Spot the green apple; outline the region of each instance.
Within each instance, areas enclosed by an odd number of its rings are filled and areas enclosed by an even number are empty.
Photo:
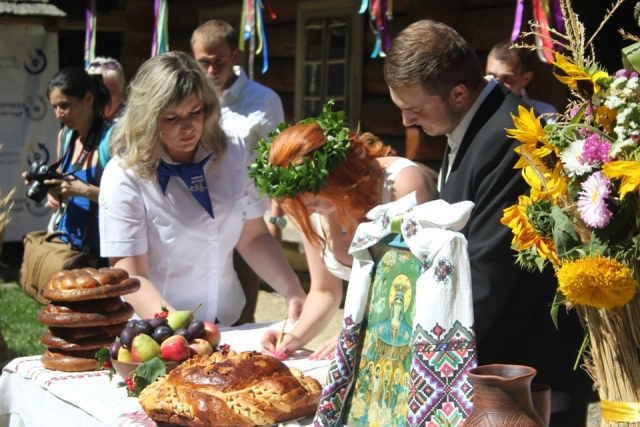
[[[145,334],[140,334],[133,339],[131,347],[131,361],[133,362],[140,363],[145,362],[154,358],[155,357],[162,357],[160,346],[153,338]]]

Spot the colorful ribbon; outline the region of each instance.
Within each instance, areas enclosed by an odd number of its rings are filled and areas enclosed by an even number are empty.
[[[394,18],[392,11],[393,4],[392,0],[363,0],[359,10],[359,14],[364,14],[369,7],[370,14],[369,24],[372,31],[377,36],[370,58],[382,57],[386,57],[386,51],[390,49],[391,40],[388,21]],[[383,40],[384,42],[384,50],[383,47]]]
[[[604,420],[622,422],[640,422],[640,403],[636,402],[616,402],[601,400],[600,404],[601,408],[601,415]]]
[[[240,27],[241,29],[239,36],[239,51],[245,51],[245,42],[249,39],[251,53],[256,55],[263,54],[263,60],[262,75],[268,70],[268,55],[266,35],[263,14],[262,10],[266,7],[262,0],[247,0],[243,2]],[[250,55],[249,62],[249,76],[253,78],[253,59]],[[266,6],[271,19],[275,19],[276,15],[268,4]],[[254,52],[254,46],[255,42],[254,38],[257,34],[258,44]]]
[[[518,0],[514,21],[514,24],[510,40],[514,43],[520,35],[523,16],[524,6],[524,0]]]
[[[533,6],[534,18],[540,25],[536,30],[536,45],[542,47],[542,49],[537,50],[540,60],[544,62],[554,62],[554,56],[553,52],[554,48],[548,28],[549,27],[548,14],[548,0],[533,0]]]
[[[85,51],[84,57],[85,65],[85,70],[95,57],[96,29],[96,0],[87,0],[86,15]]]
[[[158,54],[166,52],[169,50],[168,39],[168,9],[166,0],[154,0],[154,24],[151,55],[152,57]]]
[[[532,5],[534,20],[540,25],[536,28],[535,35],[535,44],[541,48],[537,52],[539,59],[543,62],[554,62],[554,50],[562,50],[561,46],[555,46],[548,28],[551,28],[549,17],[551,14],[551,8],[550,1],[553,1],[553,13],[555,24],[555,28],[559,33],[564,34],[565,27],[560,6],[560,0],[533,0]],[[517,0],[514,23],[510,40],[514,43],[520,37],[524,11],[524,0]]]

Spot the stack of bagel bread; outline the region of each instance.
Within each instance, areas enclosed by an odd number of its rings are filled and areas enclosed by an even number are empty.
[[[43,296],[51,302],[39,312],[39,321],[48,327],[41,337],[41,342],[48,348],[41,359],[44,366],[50,369],[71,372],[94,370],[98,367],[95,353],[101,348],[109,346],[120,333],[134,313],[133,307],[122,299],[122,295],[135,292],[141,287],[138,279],[130,278],[125,270],[112,268],[83,268],[85,269],[62,270],[52,276],[43,292]]]

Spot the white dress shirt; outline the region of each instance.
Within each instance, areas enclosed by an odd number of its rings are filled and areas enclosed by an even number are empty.
[[[205,211],[179,177],[170,177],[164,196],[157,180],[141,180],[132,169],[123,169],[115,157],[104,170],[100,195],[100,220],[101,255],[107,257],[123,257],[147,254],[149,267],[149,279],[172,306],[178,310],[193,310],[199,302],[203,305],[195,314],[195,319],[213,321],[217,318],[225,325],[231,325],[238,319],[245,302],[244,294],[233,267],[232,252],[239,239],[245,219],[253,219],[264,215],[264,206],[252,179],[247,178],[247,151],[242,140],[234,135],[229,135],[228,151],[221,162],[207,161],[204,170],[214,213],[214,219]],[[199,146],[194,162],[202,160],[208,153]]]
[[[475,101],[472,106],[462,119],[459,124],[455,127],[451,133],[447,134],[447,140],[450,150],[448,156],[448,163],[447,170],[441,170],[440,177],[438,181],[438,191],[440,192],[444,183],[448,178],[452,166],[456,157],[463,138],[474,116],[482,103],[497,84],[497,80],[492,76],[485,77],[488,83]]]
[[[252,153],[260,139],[266,137],[268,133],[276,129],[277,125],[284,122],[284,114],[280,97],[272,90],[248,78],[241,66],[234,66],[234,71],[238,77],[234,83],[223,92],[220,100],[222,116],[222,127],[229,132],[235,133],[242,138]]]

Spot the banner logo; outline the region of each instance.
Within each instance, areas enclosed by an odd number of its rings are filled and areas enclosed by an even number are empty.
[[[45,98],[41,95],[37,95],[35,96],[28,96],[25,105],[25,113],[30,119],[34,121],[38,121],[42,119],[46,115],[47,111],[47,104]]]
[[[45,53],[40,49],[36,49],[36,54],[34,57],[28,49],[25,53],[26,58],[23,64],[26,71],[30,74],[35,75],[39,74],[45,70],[47,65],[47,59]]]
[[[50,154],[48,149],[44,143],[39,142],[37,145],[37,149],[34,148],[34,144],[29,144],[28,150],[33,156],[33,160],[31,160],[31,156],[27,154],[27,164],[30,165],[34,162],[43,161],[47,164],[49,164],[50,158]]]

